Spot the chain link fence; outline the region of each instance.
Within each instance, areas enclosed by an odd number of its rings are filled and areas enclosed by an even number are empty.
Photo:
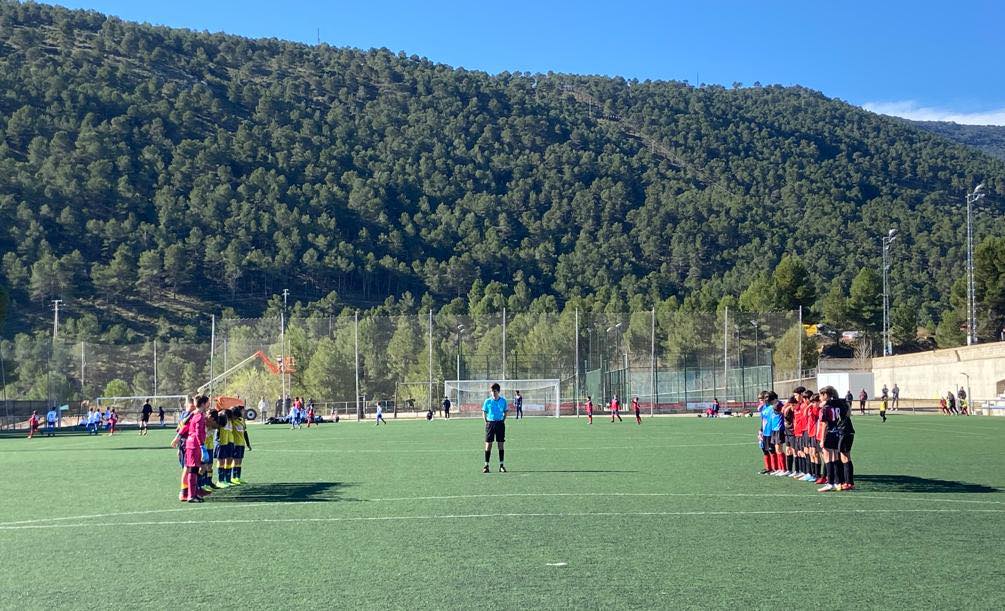
[[[505,312],[461,316],[445,309],[437,313],[396,316],[355,315],[320,318],[215,319],[206,342],[152,340],[127,346],[51,339],[42,333],[0,343],[0,400],[43,400],[52,405],[111,396],[184,395],[200,391],[243,398],[249,406],[267,405],[263,417],[285,417],[296,398],[316,404],[318,413],[363,420],[379,402],[389,416],[423,417],[429,409],[440,415],[445,381],[472,380],[491,381],[510,379],[559,379],[562,414],[579,414],[588,396],[599,407],[616,395],[626,406],[636,396],[649,414],[703,409],[716,398],[727,408],[751,405],[760,389],[771,388],[774,370],[796,371],[802,334],[796,312],[750,314],[737,312],[696,313],[677,310],[622,313],[591,313],[568,310],[562,313]]]

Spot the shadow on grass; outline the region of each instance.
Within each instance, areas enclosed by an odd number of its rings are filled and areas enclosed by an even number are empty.
[[[344,482],[304,482],[302,483],[276,483],[248,484],[219,491],[211,497],[213,502],[227,502],[244,503],[253,502],[276,503],[317,502],[330,502],[356,500],[340,496],[342,490],[352,485]]]
[[[1001,491],[997,488],[980,484],[949,480],[934,479],[905,475],[863,475],[855,474],[856,483],[868,484],[868,489],[880,492],[929,493],[992,493]]]

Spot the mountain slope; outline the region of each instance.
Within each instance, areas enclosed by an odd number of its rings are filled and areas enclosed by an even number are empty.
[[[1005,160],[1005,126],[985,125],[963,125],[951,122],[937,121],[911,121],[910,123],[923,130],[936,134],[954,142],[977,149],[1001,160]]]
[[[616,305],[638,294],[648,301],[702,291],[713,297],[738,293],[788,251],[803,256],[819,287],[878,263],[878,235],[893,224],[901,229],[903,250],[894,263],[895,290],[918,292],[929,306],[945,301],[962,262],[963,230],[949,208],[979,179],[994,191],[978,221],[979,235],[1002,230],[1003,164],[918,130],[801,88],[696,89],[685,84],[557,75],[485,75],[382,50],[368,52],[141,26],[101,15],[30,4],[1,3],[0,13],[0,270],[15,302],[13,328],[42,324],[49,298],[70,300],[72,318],[91,314],[99,328],[115,323],[142,334],[183,332],[194,314],[227,309],[254,316],[284,287],[319,312],[375,305],[406,291],[441,305],[489,281],[499,281],[517,308],[542,295],[562,300],[585,294]]]

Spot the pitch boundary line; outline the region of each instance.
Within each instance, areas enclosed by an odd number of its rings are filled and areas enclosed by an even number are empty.
[[[768,515],[836,514],[925,513],[961,513],[1005,514],[1005,510],[997,509],[836,509],[831,508],[807,510],[696,511],[662,512],[551,512],[411,515],[401,516],[363,516],[296,518],[279,518],[157,521],[60,524],[43,524],[0,526],[0,531],[81,528],[118,528],[132,526],[156,526],[226,524],[282,524],[401,521],[459,519],[517,518],[570,518],[625,517],[696,517],[719,516]]]
[[[573,497],[586,498],[590,497],[687,498],[692,497],[749,498],[813,498],[822,499],[826,497],[791,493],[687,493],[575,492],[560,492],[556,493],[518,493],[472,494],[402,497],[388,497],[357,500],[361,502],[396,502],[503,498],[552,498]],[[261,508],[276,506],[309,505],[325,503],[329,501],[290,501],[273,503],[240,503],[212,504],[202,507],[183,507],[46,518],[5,522],[0,522],[0,527],[4,527],[37,524],[49,522],[79,520],[193,511],[205,511],[210,509]],[[826,498],[851,498],[878,500],[995,505],[1004,505],[1005,501],[983,501],[979,500],[877,496],[854,493],[850,495],[837,494]]]

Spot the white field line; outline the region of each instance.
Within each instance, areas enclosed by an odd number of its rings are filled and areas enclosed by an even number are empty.
[[[585,451],[608,450],[657,450],[679,448],[740,446],[756,446],[756,439],[746,442],[723,443],[713,444],[674,444],[655,446],[597,446],[575,447],[523,447],[517,446],[519,452],[537,451]],[[371,453],[379,454],[386,453],[464,453],[479,452],[483,449],[479,446],[470,448],[428,449],[396,449],[382,448],[348,449],[329,448],[315,449],[269,449],[268,453],[325,453],[358,454]]]
[[[697,497],[730,498],[791,498],[814,499],[835,498],[903,501],[995,505],[1004,505],[1005,501],[983,501],[979,500],[881,496],[865,495],[859,493],[827,495],[829,496],[787,493],[641,493],[619,492],[561,492],[557,493],[511,493],[397,497],[359,499],[360,502],[396,502],[507,498],[541,498],[574,497],[580,498],[599,497],[608,498],[619,497],[680,498]],[[322,504],[330,501],[293,501],[276,503],[237,503],[213,504],[197,507],[185,507],[82,515],[4,522],[0,522],[0,527],[26,525],[60,521],[69,521],[153,514],[240,508],[245,509],[254,507],[263,508],[278,505],[285,507],[293,505]]]
[[[443,514],[394,516],[326,517],[308,518],[280,518],[160,521],[59,524],[44,524],[0,526],[0,530],[25,530],[87,528],[119,528],[133,526],[155,526],[229,524],[288,524],[354,522],[373,522],[462,519],[519,518],[586,518],[609,517],[623,518],[632,517],[688,517],[763,515],[804,515],[808,513],[833,515],[838,514],[892,514],[951,513],[957,515],[961,513],[1005,514],[1005,510],[995,509],[830,509],[798,510],[709,511],[647,512],[623,512],[527,513]]]

